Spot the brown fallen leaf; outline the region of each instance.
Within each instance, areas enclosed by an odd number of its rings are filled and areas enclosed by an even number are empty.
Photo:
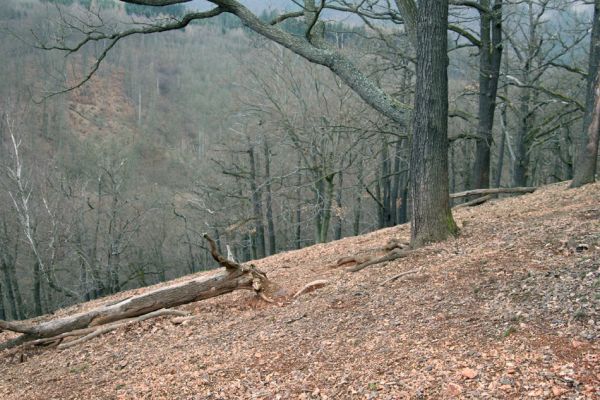
[[[460,373],[464,378],[469,379],[474,379],[476,376],[477,378],[478,373],[476,370],[469,368],[465,368],[461,370]]]
[[[459,385],[455,383],[449,383],[447,389],[448,389],[448,393],[452,396],[459,396],[462,392],[462,387]]]
[[[554,396],[558,397],[562,395],[568,391],[567,389],[556,386],[553,386],[552,388],[552,392]]]

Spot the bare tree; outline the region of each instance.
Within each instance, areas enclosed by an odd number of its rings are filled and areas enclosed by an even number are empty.
[[[409,108],[395,99],[380,88],[341,52],[331,48],[322,37],[324,24],[319,18],[326,2],[317,7],[312,0],[305,1],[301,13],[295,12],[280,16],[271,23],[261,20],[238,1],[230,0],[213,0],[214,8],[208,11],[187,13],[183,17],[150,26],[139,26],[120,31],[101,33],[97,28],[77,27],[86,34],[83,39],[74,44],[43,44],[42,48],[63,50],[73,53],[90,42],[107,41],[106,47],[100,54],[87,77],[80,84],[84,83],[98,68],[100,63],[119,40],[132,35],[153,33],[179,29],[188,25],[191,21],[214,17],[223,13],[229,13],[235,15],[249,28],[261,35],[285,47],[313,63],[325,66],[333,72],[368,104],[385,116],[401,126],[406,126]],[[417,195],[422,201],[414,197],[412,225],[415,233],[413,237],[415,244],[443,239],[456,230],[449,211],[447,185],[433,185],[429,191],[420,191]],[[439,139],[443,144],[425,142],[419,143],[421,139],[413,140],[413,153],[431,152],[432,156],[413,155],[411,166],[415,172],[411,175],[413,188],[425,183],[419,171],[429,171],[424,174],[431,177],[438,176],[440,181],[447,180],[447,154],[440,154],[447,151],[447,137]],[[304,18],[306,28],[303,37],[293,35],[277,27],[277,23],[300,16]],[[188,2],[186,0],[124,0],[125,3],[153,6],[161,6]],[[428,101],[435,99],[443,108],[447,103],[447,99],[442,99],[434,97],[447,95],[447,88],[439,92],[427,94],[422,98]],[[443,67],[445,72],[447,55],[442,58],[435,57],[427,61],[443,62]],[[421,82],[420,90],[425,90],[429,86],[436,86],[435,82]],[[432,26],[430,21],[424,18],[422,23],[431,28],[442,22],[437,21]],[[419,79],[434,79],[424,73]],[[417,10],[416,3],[412,0],[411,10]],[[422,128],[429,131],[432,127],[425,123]],[[406,20],[414,20],[414,15],[408,15]],[[418,9],[423,15],[426,13],[422,6]],[[442,8],[446,8],[447,15],[447,3],[443,2]],[[443,29],[447,28],[447,18]],[[426,28],[418,27],[422,32]]]

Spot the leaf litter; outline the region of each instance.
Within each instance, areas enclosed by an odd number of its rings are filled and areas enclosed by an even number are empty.
[[[478,207],[455,210],[455,217],[461,229],[460,236],[391,262],[370,267],[353,274],[332,266],[342,257],[382,255],[385,243],[392,239],[409,240],[408,226],[403,225],[273,256],[254,263],[293,294],[312,281],[322,280],[328,283],[284,304],[270,305],[243,291],[179,307],[195,317],[172,323],[168,316],[133,324],[68,349],[22,348],[0,352],[0,399],[456,399],[597,399],[600,395],[600,183],[568,191],[565,183],[542,187],[531,195],[494,200]],[[55,318],[142,293],[146,287],[75,306],[38,319]],[[389,280],[400,273],[417,269],[416,273]],[[11,333],[0,333],[0,340],[11,338]]]

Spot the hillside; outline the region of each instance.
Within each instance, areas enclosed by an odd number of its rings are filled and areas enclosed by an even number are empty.
[[[249,292],[238,292],[181,307],[197,317],[176,326],[166,317],[134,324],[65,350],[37,348],[6,350],[0,354],[0,397],[4,399],[133,398],[214,399],[309,399],[530,398],[593,399],[600,393],[600,183],[569,191],[563,183],[542,188],[530,195],[494,201],[475,208],[456,210],[455,215],[461,229],[461,237],[425,248],[401,260],[370,267],[354,274],[332,267],[340,257],[377,251],[391,238],[408,238],[408,226],[404,225],[266,258],[256,263],[269,277],[293,292],[314,279],[328,279],[330,284],[284,305],[271,305],[255,299]],[[56,312],[56,316],[68,314],[144,291],[139,289]],[[421,271],[381,285],[393,275],[417,268]],[[10,337],[8,333],[0,333],[1,341]]]

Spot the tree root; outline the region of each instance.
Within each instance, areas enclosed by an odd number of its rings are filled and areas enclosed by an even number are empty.
[[[471,207],[479,205],[484,203],[493,198],[493,195],[489,194],[464,203],[460,204],[457,205],[453,207],[455,209],[467,207]]]
[[[357,272],[367,267],[381,263],[387,262],[406,257],[414,252],[413,250],[403,249],[394,249],[383,257],[372,259],[365,262],[349,268],[346,270],[349,272]]]
[[[381,283],[380,286],[383,286],[390,282],[394,281],[404,276],[421,272],[424,269],[422,268],[417,268],[419,269],[415,269],[403,272],[393,276],[390,278]]]
[[[328,284],[329,282],[328,280],[320,279],[322,280],[317,280],[307,283],[306,285],[293,295],[293,298],[296,298],[303,294],[313,290],[315,290],[324,286]]]

